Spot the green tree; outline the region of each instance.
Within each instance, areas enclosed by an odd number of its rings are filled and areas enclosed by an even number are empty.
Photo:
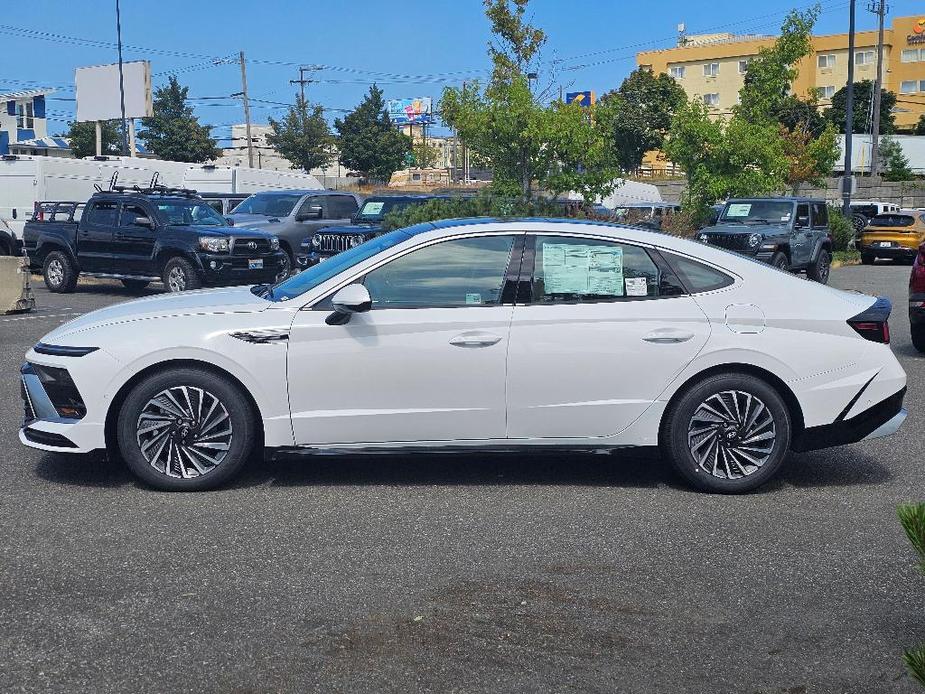
[[[854,83],[853,128],[852,133],[871,133],[870,120],[872,110],[871,106],[874,84],[870,79]],[[827,110],[825,114],[829,121],[833,123],[839,133],[845,134],[847,94],[847,85],[837,91],[833,96],[831,108]],[[880,118],[880,134],[892,134],[896,132],[893,111],[897,102],[897,96],[892,92],[882,88],[881,93]]]
[[[333,159],[334,137],[324,117],[323,108],[319,105],[310,105],[301,95],[296,95],[296,102],[281,121],[269,118],[272,131],[267,138],[268,144],[291,163],[292,167],[308,172],[315,168],[327,166]]]
[[[654,75],[651,70],[638,68],[625,79],[619,88],[604,95],[595,109],[595,118],[606,132],[615,159],[623,170],[631,171],[639,168],[647,151],[661,149],[671,125],[672,119],[686,99],[685,91],[673,78],[666,74]]]
[[[430,168],[435,166],[439,162],[441,154],[440,148],[428,143],[422,139],[414,142],[412,146],[412,153],[414,157],[415,166],[422,168]]]
[[[910,166],[910,162],[904,153],[901,144],[889,136],[881,137],[880,144],[880,154],[884,168],[883,177],[886,181],[908,181],[914,179],[914,174]]]
[[[797,195],[803,183],[819,186],[824,185],[826,177],[833,169],[838,157],[837,137],[834,127],[830,124],[818,137],[814,137],[809,127],[804,123],[797,123],[792,130],[780,125],[780,135],[784,145],[784,151],[788,161],[788,170],[786,182],[789,186],[793,195]]]
[[[221,155],[221,151],[216,147],[216,142],[210,135],[212,126],[200,125],[187,101],[189,88],[181,86],[175,76],[170,76],[168,85],[155,89],[153,97],[153,117],[141,119],[143,130],[139,131],[138,137],[145,141],[148,149],[160,159],[196,163],[212,160]]]
[[[342,163],[349,168],[362,173],[365,177],[382,182],[387,182],[393,173],[403,166],[405,157],[411,150],[411,138],[397,130],[386,111],[381,90],[374,84],[357,108],[342,119],[335,120],[335,128],[338,133],[337,141]]]
[[[76,159],[96,155],[96,135],[94,122],[85,122],[79,123],[75,121],[69,123],[69,131],[64,137],[68,138],[73,155]],[[103,155],[121,155],[121,134],[116,121],[102,121],[101,126],[101,151]]]
[[[925,114],[921,115],[914,131],[914,135],[925,135]]]
[[[916,504],[903,504],[898,507],[897,512],[902,526],[918,557],[921,570],[925,573],[925,502]],[[921,685],[925,687],[925,643],[918,647],[905,651],[903,659],[911,676]]]
[[[543,31],[523,22],[528,0],[485,0],[486,14],[491,22],[494,39],[489,45],[489,53],[494,66],[491,82],[484,89],[477,83],[468,84],[464,89],[446,88],[440,102],[443,121],[455,129],[479,161],[491,167],[493,174],[492,189],[496,194],[531,198],[535,184],[556,195],[567,190],[576,190],[588,197],[596,197],[607,192],[619,170],[611,156],[602,130],[588,112],[576,104],[567,105],[557,102],[546,105],[539,103],[531,91],[526,69],[537,57],[546,37]]]

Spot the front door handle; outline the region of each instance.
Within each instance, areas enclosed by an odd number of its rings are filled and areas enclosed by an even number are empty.
[[[472,348],[491,346],[498,343],[502,338],[499,336],[487,333],[463,333],[450,340],[450,344],[454,346]]]
[[[673,344],[686,342],[694,338],[694,333],[671,328],[656,329],[642,338],[645,341],[657,344]]]

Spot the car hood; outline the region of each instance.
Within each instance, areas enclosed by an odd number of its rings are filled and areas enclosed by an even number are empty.
[[[104,326],[183,315],[199,315],[258,312],[269,308],[272,304],[252,293],[247,286],[234,287],[166,294],[120,303],[85,314],[59,327],[41,339],[45,343],[64,344],[63,339]]]
[[[235,222],[235,229],[239,226],[244,226],[254,228],[264,228],[278,225],[288,217],[270,217],[262,215],[245,213],[230,214],[229,217]]]
[[[382,231],[382,225],[378,223],[374,224],[362,224],[340,225],[329,226],[319,230],[318,233],[331,233],[354,234],[367,234]]]

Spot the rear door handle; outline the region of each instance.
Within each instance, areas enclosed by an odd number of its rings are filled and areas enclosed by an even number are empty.
[[[499,336],[487,333],[464,333],[451,339],[450,344],[454,346],[472,348],[484,347],[491,346],[498,343],[502,338]]]
[[[645,341],[657,344],[673,344],[686,342],[694,338],[694,333],[671,328],[656,329],[642,338]]]

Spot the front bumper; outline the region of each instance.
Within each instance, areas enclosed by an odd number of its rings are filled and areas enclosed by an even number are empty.
[[[864,440],[891,435],[899,429],[906,417],[906,411],[903,407],[903,401],[906,391],[905,387],[899,391],[848,419],[839,417],[834,423],[805,429],[793,442],[791,447],[794,451],[802,452],[854,443]]]
[[[207,284],[219,285],[240,284],[256,284],[274,281],[282,269],[285,256],[284,252],[280,251],[269,255],[258,255],[253,258],[235,255],[199,253],[197,257],[204,280]],[[256,269],[249,267],[254,260],[261,261],[263,267]]]

